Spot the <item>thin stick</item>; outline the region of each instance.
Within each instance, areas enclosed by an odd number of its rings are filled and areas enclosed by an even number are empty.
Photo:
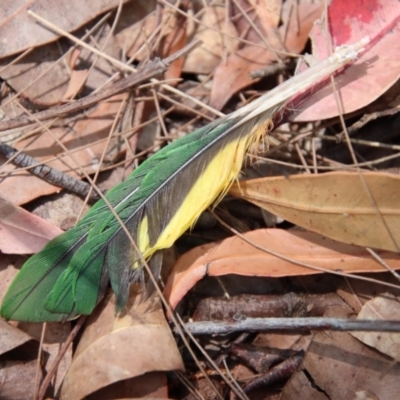
[[[129,71],[134,72],[138,71],[133,67],[123,63],[120,61],[101,52],[84,42],[81,44],[81,41],[72,35],[46,20],[31,11],[28,11],[28,14],[39,21],[45,26],[50,29],[51,29],[59,34],[67,37],[74,42],[79,44],[98,55],[106,59],[114,65]],[[204,103],[192,97],[169,85],[161,84],[160,86],[164,89],[176,94],[181,95],[179,96],[189,98],[194,102],[209,111],[218,116],[224,116],[224,114],[218,111]],[[182,50],[188,48],[192,49],[200,44],[200,41],[194,41],[189,44]],[[159,84],[161,83],[156,79],[152,79],[152,83]],[[193,47],[192,46],[193,44],[197,44]],[[180,50],[176,54],[181,52]]]
[[[35,378],[34,385],[33,400],[37,400],[38,396],[39,382],[39,377],[41,369],[41,365],[42,357],[43,351],[42,353],[44,339],[46,331],[47,323],[43,323],[42,328],[41,336],[40,340],[38,356],[37,360]]]
[[[222,322],[203,321],[186,323],[185,328],[193,335],[228,334],[233,332],[248,331],[260,331],[269,332],[284,331],[288,330],[293,331],[347,331],[382,332],[400,332],[400,321],[364,320],[339,319],[333,318],[308,317],[310,318],[248,318],[242,321],[228,322],[220,321]]]
[[[0,122],[0,131],[12,129],[20,127],[39,121],[43,121],[49,119],[54,118],[63,114],[74,112],[88,107],[100,101],[104,100],[127,90],[138,84],[155,76],[165,71],[172,62],[201,44],[199,41],[190,44],[176,53],[163,60],[157,59],[150,62],[141,70],[127,77],[122,79],[111,86],[107,87],[95,94],[90,95],[76,101],[36,113],[32,116],[23,116],[10,120]]]
[[[0,153],[4,155],[6,158],[11,160],[11,163],[18,167],[25,168],[29,168],[29,172],[33,175],[43,180],[48,183],[67,190],[80,196],[85,197],[90,193],[90,200],[97,200],[100,198],[97,192],[92,192],[91,185],[87,183],[45,164],[40,164],[37,160],[22,152],[4,143],[0,143]]]
[[[39,400],[43,400],[45,396],[48,387],[52,379],[55,374],[60,363],[62,359],[66,353],[70,345],[78,333],[88,317],[84,316],[78,319],[77,323],[70,333],[68,337],[63,344],[58,354],[50,368],[41,385],[37,399]]]

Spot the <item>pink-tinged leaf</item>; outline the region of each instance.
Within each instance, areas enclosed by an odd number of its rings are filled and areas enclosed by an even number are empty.
[[[400,78],[400,5],[398,0],[333,0],[328,9],[329,35],[325,32],[325,23],[319,23],[314,26],[311,36],[313,47],[313,55],[318,59],[326,59],[328,52],[327,37],[330,36],[333,47],[354,43],[367,36],[371,39],[370,47],[358,60],[335,79],[337,88],[340,92],[340,97],[343,103],[344,113],[349,113],[359,109],[371,103],[391,87]],[[338,115],[338,108],[331,87],[327,86],[314,95],[306,99],[300,106],[300,110],[289,118],[294,121],[310,121],[330,118]]]
[[[361,247],[340,243],[312,232],[296,231],[291,232],[278,229],[262,229],[248,232],[243,235],[248,242],[237,236],[231,237],[220,242],[211,243],[194,248],[180,257],[170,272],[165,287],[164,294],[170,305],[175,308],[179,302],[192,287],[205,276],[220,276],[231,274],[276,278],[291,276],[300,276],[332,271],[340,271],[346,273],[361,273],[382,272],[387,271],[371,255],[367,250]],[[380,250],[378,254],[396,270],[400,269],[400,254]],[[317,269],[302,266],[285,259],[278,257],[252,245],[248,241],[269,250],[287,258],[313,266]]]
[[[31,254],[40,251],[49,241],[63,232],[61,229],[47,222],[41,218],[30,213],[25,210],[10,203],[0,198],[0,250],[2,253],[17,254]]]

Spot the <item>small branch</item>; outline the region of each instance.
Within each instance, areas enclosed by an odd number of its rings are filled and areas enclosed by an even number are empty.
[[[284,70],[288,68],[287,64],[283,62],[277,62],[279,63],[275,63],[265,66],[267,67],[250,72],[250,77],[253,79],[258,79],[273,75]]]
[[[4,143],[0,143],[0,153],[4,155],[14,165],[21,168],[29,168],[29,172],[33,175],[38,177],[48,183],[70,191],[71,192],[83,197],[87,196],[92,186],[86,182],[79,180],[56,169],[41,163],[28,155]],[[92,191],[90,198],[92,200],[98,200],[100,197],[96,191]]]
[[[38,400],[44,400],[47,389],[51,382],[54,376],[61,361],[68,349],[74,339],[79,332],[88,317],[84,316],[79,318],[75,326],[71,331],[68,337],[62,346],[56,358],[50,368],[41,385],[40,390],[38,396]]]
[[[113,96],[123,92],[151,78],[164,72],[171,63],[200,45],[202,41],[194,41],[174,54],[163,60],[157,59],[153,60],[144,66],[142,70],[118,81],[112,85],[103,89],[96,93],[70,103],[55,107],[36,113],[32,116],[25,115],[14,119],[0,122],[0,131],[3,131],[18,128],[36,122],[37,120],[42,121],[57,117],[61,115],[78,111],[88,107]]]
[[[342,331],[359,331],[382,332],[400,332],[400,321],[364,320],[358,320],[310,317],[311,318],[249,318],[242,321],[232,322],[212,322],[206,321],[186,323],[185,328],[194,335],[223,334],[242,331],[281,331],[285,330],[298,331],[319,331],[323,330]]]
[[[189,52],[200,45],[201,41],[195,40],[179,51],[163,60],[157,59],[149,63],[140,71],[117,82],[113,85],[102,90],[97,93],[73,102],[36,113],[31,116],[26,115],[10,120],[0,122],[0,131],[12,129],[26,125],[38,121],[43,121],[64,114],[77,111],[90,106],[100,101],[125,91],[160,73],[164,72],[173,61]],[[0,143],[0,152],[15,165],[22,168],[28,168],[31,173],[36,176],[51,184],[68,190],[80,196],[86,197],[89,191],[91,200],[98,200],[100,197],[96,191],[90,191],[91,188],[90,184],[79,180],[47,165],[41,163],[24,153],[4,143]]]
[[[353,134],[364,126],[368,123],[379,118],[387,116],[391,116],[396,114],[400,112],[400,105],[395,107],[387,110],[375,112],[370,114],[364,114],[358,121],[348,128],[348,133]],[[345,132],[340,133],[335,135],[337,143],[339,143],[345,140]]]

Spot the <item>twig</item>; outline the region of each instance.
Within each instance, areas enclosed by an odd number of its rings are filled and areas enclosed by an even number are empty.
[[[185,323],[185,328],[194,335],[225,334],[233,332],[246,331],[283,331],[287,330],[296,331],[319,331],[323,330],[340,331],[357,331],[380,332],[400,332],[400,321],[364,320],[357,320],[328,318],[310,317],[308,318],[249,318],[242,321],[232,322],[214,322],[206,321]]]
[[[349,135],[357,131],[368,123],[379,118],[387,116],[391,116],[396,114],[400,112],[400,106],[396,106],[396,107],[386,110],[378,112],[375,112],[371,114],[365,114],[355,123],[347,129],[349,134]],[[340,133],[335,135],[335,140],[339,143],[346,139],[344,130]]]
[[[79,318],[75,326],[70,333],[68,337],[61,348],[56,358],[50,368],[42,383],[38,396],[38,400],[43,400],[45,396],[48,387],[52,379],[55,374],[60,363],[70,345],[78,333],[88,317],[84,316]]]
[[[39,112],[34,114],[34,118],[26,115],[10,120],[0,122],[0,131],[3,131],[20,127],[33,123],[37,120],[42,121],[57,117],[61,115],[81,110],[108,98],[123,92],[165,71],[171,63],[200,45],[201,41],[194,41],[176,53],[163,60],[155,59],[144,66],[142,70],[118,81],[112,85],[96,93],[70,103]]]
[[[148,64],[139,72],[117,82],[112,86],[104,89],[96,94],[90,95],[73,103],[67,104],[37,113],[32,116],[27,115],[8,121],[0,122],[0,131],[11,129],[32,123],[36,121],[43,121],[66,113],[78,111],[95,103],[122,92],[164,71],[171,62],[190,51],[202,43],[199,41],[195,41],[181,50],[163,60],[158,59]],[[95,191],[91,191],[91,185],[77,179],[47,165],[39,163],[38,161],[24,153],[4,143],[0,143],[0,152],[16,166],[24,168],[29,167],[32,174],[53,185],[58,186],[78,195],[85,197],[90,193],[90,200],[98,200],[100,195]]]
[[[250,77],[253,79],[258,79],[273,75],[279,72],[283,71],[288,68],[288,65],[282,62],[277,62],[279,63],[275,63],[265,66],[267,67],[250,72]]]
[[[8,159],[10,159],[11,163],[18,167],[25,168],[29,168],[30,173],[51,184],[68,190],[71,192],[83,197],[86,197],[91,189],[91,185],[87,183],[56,169],[44,164],[39,163],[39,161],[20,151],[4,143],[0,143],[0,153],[4,155]],[[90,198],[92,200],[97,200],[100,198],[97,192],[92,191]]]

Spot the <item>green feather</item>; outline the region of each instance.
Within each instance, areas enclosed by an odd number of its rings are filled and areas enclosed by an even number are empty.
[[[333,57],[293,78],[261,98],[232,114],[172,143],[141,164],[127,179],[107,193],[106,198],[126,227],[141,251],[142,255],[132,247],[131,241],[105,202],[101,200],[95,204],[86,216],[71,230],[50,241],[45,248],[26,262],[11,285],[2,302],[1,314],[4,318],[25,321],[61,321],[71,319],[82,314],[90,314],[103,296],[109,282],[116,296],[117,312],[126,304],[130,284],[142,276],[143,257],[150,260],[150,267],[157,272],[160,267],[159,250],[168,247],[188,228],[192,225],[204,209],[219,199],[236,177],[248,147],[262,135],[268,127],[272,118],[292,96],[354,59],[354,49],[351,57],[346,53]]]

